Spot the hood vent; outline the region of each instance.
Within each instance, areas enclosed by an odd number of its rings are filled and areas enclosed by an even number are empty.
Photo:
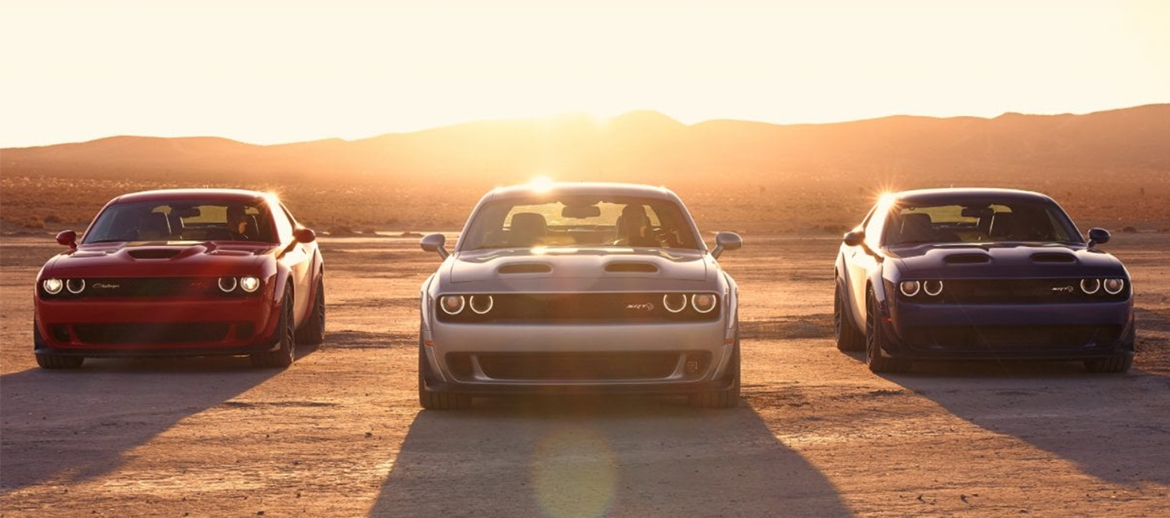
[[[550,265],[543,263],[519,263],[503,265],[497,270],[499,274],[526,274],[549,273],[553,270]]]
[[[1049,252],[1045,253],[1036,253],[1031,256],[1032,261],[1038,263],[1063,263],[1068,264],[1075,263],[1076,259],[1073,255],[1065,253],[1056,253]]]
[[[991,260],[989,255],[983,254],[953,254],[945,257],[943,261],[947,264],[974,264],[989,263]]]
[[[160,248],[156,249],[144,249],[132,250],[127,253],[132,257],[138,259],[170,259],[180,254],[182,250],[167,248]]]
[[[657,266],[651,263],[635,262],[613,262],[606,265],[605,271],[613,273],[657,273],[659,270]]]

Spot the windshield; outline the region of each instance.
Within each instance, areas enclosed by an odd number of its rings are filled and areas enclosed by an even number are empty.
[[[555,200],[508,199],[488,202],[479,209],[461,245],[462,250],[545,247],[636,247],[700,249],[690,220],[679,206],[670,200],[619,196],[566,196]]]
[[[1028,201],[992,201],[952,202],[938,204],[902,204],[893,208],[885,230],[885,244],[891,245],[934,243],[1032,242],[1048,242],[1077,243],[1081,242],[1073,224],[1062,210],[1054,204]]]
[[[137,202],[117,204],[109,207],[98,217],[85,236],[84,243],[131,241],[238,241],[275,242],[271,221],[263,205],[234,202],[194,200],[172,201],[161,202]]]

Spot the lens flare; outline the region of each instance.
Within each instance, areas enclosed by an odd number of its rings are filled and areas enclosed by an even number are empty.
[[[618,476],[617,462],[607,440],[599,433],[590,429],[571,428],[554,431],[542,439],[534,449],[531,461],[531,478],[538,502],[546,514],[553,518],[596,518],[605,515],[613,502]]]
[[[550,178],[546,176],[539,176],[532,179],[529,184],[529,188],[533,191],[539,193],[546,193],[552,190],[555,182]]]

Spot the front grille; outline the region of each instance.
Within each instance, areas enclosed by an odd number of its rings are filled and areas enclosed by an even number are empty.
[[[945,280],[943,292],[938,296],[928,296],[922,292],[913,297],[907,297],[899,292],[899,297],[907,302],[920,303],[963,304],[1022,304],[1083,303],[1123,301],[1129,297],[1129,284],[1117,295],[1109,295],[1102,289],[1093,295],[1085,294],[1080,287],[1081,278],[1071,279],[983,279]]]
[[[907,341],[916,346],[937,347],[960,350],[967,349],[1073,348],[1086,346],[1092,343],[1107,345],[1114,343],[1119,337],[1120,330],[1119,326],[1097,326],[1076,325],[1068,326],[926,326],[909,328],[906,333]]]
[[[434,311],[440,322],[457,323],[535,323],[562,324],[585,323],[658,323],[714,321],[719,319],[721,301],[718,296],[715,308],[707,313],[700,313],[688,304],[680,313],[672,313],[665,308],[663,301],[664,293],[584,293],[562,294],[493,294],[492,310],[481,316],[470,310],[470,303],[458,315],[449,315],[440,308],[437,299]]]
[[[42,292],[42,297],[54,299],[100,298],[197,297],[236,298],[251,295],[238,288],[229,293],[224,293],[218,286],[218,277],[153,277],[149,278],[85,278],[86,285],[83,292],[75,295],[65,290],[56,295],[49,295]]]
[[[572,381],[595,380],[645,380],[666,378],[675,372],[682,352],[637,352],[599,353],[479,353],[475,355],[484,375],[490,378],[504,380],[561,380]],[[470,353],[452,353],[447,356],[448,365],[456,377],[467,378],[472,374]],[[710,354],[703,352],[687,353],[687,360],[699,362],[697,373],[706,372],[710,362]]]
[[[230,327],[230,323],[182,323],[180,324],[82,324],[73,326],[74,331],[80,341],[87,344],[171,344],[220,342],[225,338]]]

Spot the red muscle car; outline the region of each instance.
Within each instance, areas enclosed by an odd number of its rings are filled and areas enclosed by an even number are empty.
[[[255,191],[218,189],[154,190],[124,195],[111,200],[98,214],[79,242],[74,231],[62,231],[56,240],[70,249],[51,258],[38,274],[34,299],[34,350],[39,367],[50,369],[79,368],[87,357],[249,355],[255,367],[285,368],[295,360],[297,344],[320,344],[324,339],[325,315],[323,262],[313,231],[300,225],[274,195]]]

